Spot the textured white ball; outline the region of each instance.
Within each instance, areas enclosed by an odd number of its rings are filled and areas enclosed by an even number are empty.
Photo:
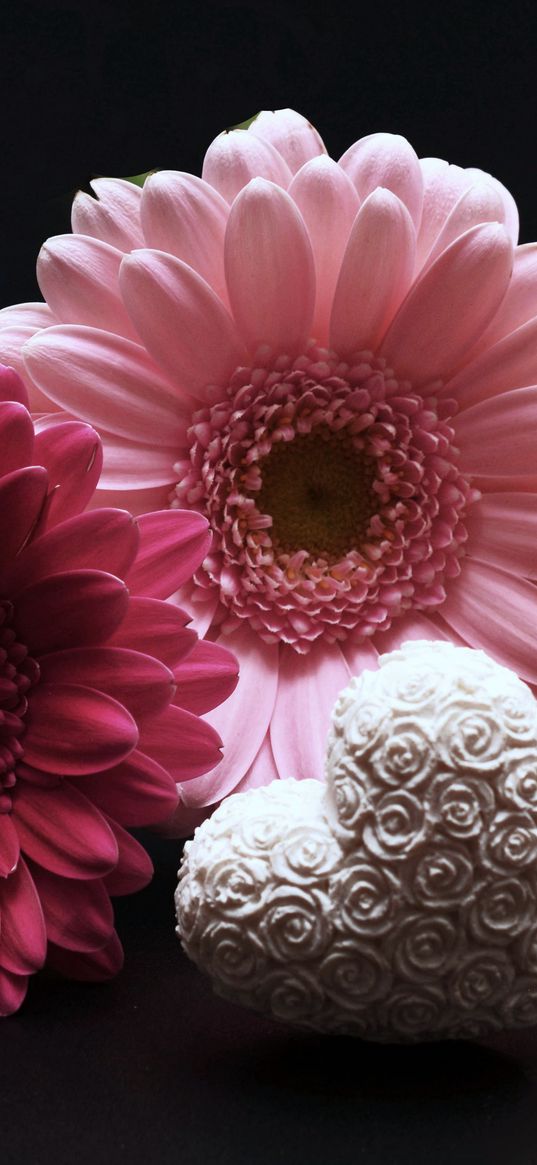
[[[411,642],[379,659],[379,669],[354,678],[336,701],[328,743],[325,786],[315,781],[281,781],[228,798],[185,847],[176,896],[178,931],[187,954],[211,977],[217,992],[271,1016],[321,1031],[343,1032],[369,1039],[402,1041],[471,1036],[537,1022],[537,704],[525,683],[482,653],[445,642]]]

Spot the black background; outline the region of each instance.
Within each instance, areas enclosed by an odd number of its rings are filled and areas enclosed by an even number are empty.
[[[47,236],[69,230],[69,208],[75,190],[100,174],[126,176],[156,167],[200,171],[204,150],[217,133],[264,109],[292,105],[314,122],[335,158],[356,138],[379,129],[405,134],[419,153],[490,170],[512,190],[521,211],[521,241],[537,238],[536,150],[537,16],[533,0],[499,7],[479,0],[423,5],[375,0],[347,11],[331,0],[322,12],[309,2],[146,2],[143,9],[123,2],[63,0],[31,4],[20,0],[3,11],[0,71],[2,166],[0,188],[0,306],[37,297],[34,272],[37,250]],[[118,926],[127,952],[126,970],[107,986],[69,985],[45,973],[35,979],[21,1014],[2,1022],[0,1033],[0,1159],[3,1165],[112,1165],[117,1162],[175,1165],[265,1163],[399,1165],[511,1162],[515,1165],[537,1165],[537,1032],[502,1036],[484,1045],[456,1044],[400,1049],[305,1036],[247,1014],[218,999],[181,954],[173,930],[172,897],[180,849],[176,843],[147,840],[158,869],[152,886],[135,898],[117,903]]]

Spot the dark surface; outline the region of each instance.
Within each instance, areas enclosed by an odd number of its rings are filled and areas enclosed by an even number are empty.
[[[333,0],[321,6],[306,0],[157,0],[137,8],[135,0],[18,0],[0,6],[2,142],[0,305],[36,297],[34,270],[36,251],[47,236],[69,230],[69,210],[74,192],[99,174],[122,176],[168,167],[200,173],[204,151],[216,134],[265,108],[295,107],[316,125],[336,158],[358,137],[381,129],[404,134],[421,156],[432,155],[490,171],[510,187],[520,206],[524,241],[537,237],[534,145],[536,114],[535,59],[537,16],[534,0],[514,0],[505,6],[491,0],[377,0],[349,5]]]
[[[21,1014],[3,1022],[0,1079],[1,1165],[108,1165],[119,1161],[165,1165],[227,1165],[232,1162],[260,1165],[335,1165],[360,1162],[370,1165],[445,1165],[507,1161],[517,1165],[537,1163],[537,1032],[497,1037],[487,1045],[452,1043],[407,1047],[380,1047],[346,1039],[302,1034],[262,1019],[214,997],[208,983],[184,957],[174,933],[173,902],[179,844],[153,840],[149,843],[159,868],[150,888],[118,906],[118,922],[128,960],[121,977],[108,985],[78,985],[43,975],[35,979]]]
[[[132,1],[19,0],[1,11],[2,182],[0,188],[0,305],[36,297],[35,257],[46,236],[68,230],[72,193],[98,174],[126,175],[164,166],[200,172],[204,150],[215,134],[264,108],[296,107],[316,124],[336,158],[358,136],[381,129],[404,133],[421,155],[432,154],[492,171],[513,191],[521,210],[523,241],[537,237],[535,158],[537,14],[533,0],[498,7],[488,0],[450,0],[450,4],[376,1],[348,12],[331,0],[321,16],[311,0],[146,2],[138,11]],[[174,843],[151,842],[158,873],[150,889],[118,906],[118,926],[128,955],[125,972],[110,986],[82,986],[39,975],[19,1016],[0,1022],[0,1165],[140,1165],[273,1165],[355,1165],[490,1165],[537,1165],[537,1031],[498,1038],[488,1046],[460,1044],[384,1048],[296,1034],[221,1002],[182,954],[174,934],[172,900],[179,849]]]

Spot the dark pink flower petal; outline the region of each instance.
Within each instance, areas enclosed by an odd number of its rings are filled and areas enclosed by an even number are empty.
[[[135,559],[138,545],[138,535],[136,523],[127,511],[115,509],[100,509],[67,519],[30,543],[18,558],[9,574],[9,584],[12,593],[57,572],[85,569],[104,570],[108,573],[122,578]]]
[[[167,820],[176,808],[178,796],[176,782],[165,769],[149,756],[134,750],[125,762],[103,773],[77,779],[77,786],[104,812],[125,826],[132,827],[155,824]]]
[[[25,862],[20,860],[16,869],[0,886],[1,937],[0,942],[0,963],[4,969],[18,975],[22,975],[34,972],[43,965],[46,954],[46,932],[43,914],[39,898],[33,881]]]
[[[3,813],[0,817],[0,878],[4,878],[13,872],[19,859],[20,847],[17,832],[9,815]]]
[[[26,407],[29,407],[28,397],[26,389],[23,381],[19,374],[11,367],[4,365],[0,365],[0,400],[17,402]]]
[[[27,763],[46,772],[74,776],[101,771],[124,760],[139,741],[136,721],[119,702],[104,693],[82,685],[58,682],[60,683],[40,683],[33,692],[26,720],[27,731],[24,740],[24,752]]]
[[[18,554],[35,529],[44,504],[47,492],[47,471],[38,465],[16,470],[0,478],[0,544],[3,563],[8,563],[10,559]]]
[[[79,881],[59,876],[32,864],[31,870],[41,902],[45,919],[48,939],[59,946],[73,951],[90,952],[97,951],[109,941],[113,932],[113,911],[109,896],[99,878],[88,881]]]
[[[40,657],[41,682],[56,684],[74,684],[97,690],[111,697],[125,707],[132,716],[136,718],[158,713],[168,706],[175,690],[174,674],[156,658],[123,648],[104,646],[106,647],[74,648]]]
[[[68,977],[75,980],[95,982],[104,981],[116,975],[122,968],[124,961],[123,949],[116,932],[112,931],[112,935],[100,949],[90,953],[85,953],[63,949],[50,942],[48,948],[48,964],[56,970]]]
[[[2,450],[1,473],[4,475],[33,463],[34,433],[34,428],[28,411],[21,403],[13,401],[0,402],[0,446]]]
[[[76,570],[49,576],[26,588],[16,598],[16,624],[18,634],[33,655],[59,650],[69,647],[99,644],[107,640],[120,624],[128,608],[128,591],[123,582],[110,574],[93,570]]]
[[[27,975],[16,975],[4,970],[0,966],[0,1016],[4,1017],[12,1014],[19,1009],[25,997],[27,991],[28,979]]]
[[[210,769],[221,760],[221,740],[219,735],[209,724],[179,707],[170,706],[166,711],[141,727],[140,742],[140,749],[148,753],[167,769],[176,781],[187,781]]]
[[[36,433],[34,459],[47,468],[49,480],[49,503],[47,513],[47,527],[62,522],[83,510],[94,494],[102,467],[102,450],[99,437],[92,427],[79,421],[65,421]]]
[[[140,546],[136,560],[125,580],[132,594],[162,599],[167,598],[185,582],[189,579],[208,553],[212,536],[206,519],[197,512],[169,509],[145,515],[139,518]]]
[[[66,782],[55,788],[42,788],[21,782],[15,788],[13,798],[13,815],[23,851],[40,866],[60,877],[79,880],[95,879],[110,872],[116,863],[118,854],[115,839],[104,817],[79,790]]]
[[[103,880],[103,884],[110,895],[126,895],[141,890],[150,882],[153,875],[153,866],[148,854],[140,844],[124,829],[115,822],[109,820],[109,825],[116,839],[119,857],[117,866]]]
[[[179,664],[174,670],[174,676],[177,687],[174,703],[194,713],[200,715],[222,703],[233,691],[237,685],[239,664],[235,656],[223,646],[206,641],[200,641],[195,646],[185,661]]]
[[[121,624],[108,641],[108,645],[125,647],[142,653],[156,656],[168,666],[173,667],[190,653],[197,641],[197,633],[184,625],[190,621],[190,616],[179,607],[152,598],[136,597],[130,600],[127,612]]]

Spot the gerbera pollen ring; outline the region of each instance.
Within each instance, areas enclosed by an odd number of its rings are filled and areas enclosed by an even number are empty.
[[[194,414],[189,459],[176,466],[181,478],[171,505],[192,505],[206,512],[214,535],[212,553],[194,579],[200,587],[218,588],[224,632],[231,632],[244,620],[267,642],[285,641],[304,654],[321,634],[329,644],[352,637],[357,641],[389,627],[393,618],[410,607],[432,608],[444,602],[446,579],[457,575],[466,533],[463,518],[467,504],[478,496],[458,469],[453,429],[448,424],[457,402],[435,397],[434,387],[416,394],[408,382],[397,380],[385,359],[366,351],[355,353],[346,362],[311,342],[306,355],[293,359],[259,349],[255,366],[236,370],[224,399]]]

